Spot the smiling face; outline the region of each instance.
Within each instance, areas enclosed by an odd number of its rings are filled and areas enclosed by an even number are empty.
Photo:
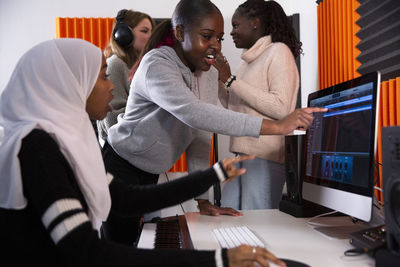
[[[209,15],[201,18],[189,28],[185,29],[180,24],[176,28],[176,36],[179,41],[178,45],[175,49],[178,55],[184,64],[190,68],[193,73],[196,70],[208,71],[214,63],[216,56],[221,50],[221,43],[223,39],[224,31],[223,18],[219,12],[214,12]]]
[[[257,32],[255,31],[254,26],[257,26],[257,19],[250,19],[246,17],[241,15],[237,10],[232,17],[232,28],[231,35],[236,47],[239,48],[250,49],[260,36],[257,36]]]
[[[136,25],[132,30],[134,34],[134,41],[133,46],[135,50],[137,53],[141,53],[151,35],[152,29],[152,25],[149,19],[145,18]]]
[[[114,88],[113,85],[106,74],[106,70],[107,66],[104,56],[102,58],[102,66],[96,82],[93,89],[88,98],[86,104],[86,110],[90,118],[94,120],[101,120],[105,118],[108,112],[112,110],[112,108],[109,104],[113,97],[112,92]]]

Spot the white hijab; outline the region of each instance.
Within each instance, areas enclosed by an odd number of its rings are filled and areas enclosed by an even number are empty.
[[[101,66],[102,58],[100,49],[86,41],[78,39],[55,39],[38,44],[23,55],[19,61],[9,81],[0,98],[0,124],[4,129],[4,136],[0,148],[0,207],[11,209],[22,209],[27,206],[27,201],[23,194],[23,189],[20,166],[18,155],[21,147],[21,140],[35,128],[44,130],[54,138],[73,170],[81,190],[89,207],[89,217],[94,228],[98,229],[102,220],[106,220],[111,206],[111,202],[105,170],[99,146],[91,123],[86,110],[86,102],[96,82]]]

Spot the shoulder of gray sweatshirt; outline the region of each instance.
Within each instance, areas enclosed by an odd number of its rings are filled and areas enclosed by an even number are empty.
[[[125,113],[118,116],[118,122],[109,129],[108,142],[120,156],[138,168],[151,173],[158,174],[168,171],[189,145],[193,139],[195,130],[200,130],[234,136],[247,136],[258,137],[262,122],[262,118],[231,111],[213,104],[202,101],[199,96],[199,79],[182,63],[173,49],[169,47],[164,46],[157,49],[153,49],[144,56],[131,84]],[[213,67],[210,71],[202,73],[201,86],[211,86],[218,90],[217,73]]]
[[[108,112],[106,118],[97,122],[98,131],[101,138],[105,140],[107,137],[109,128],[117,122],[117,116],[125,111],[125,108],[128,96],[130,85],[128,77],[129,77],[129,69],[126,63],[116,55],[114,55],[107,59],[107,70],[106,72],[110,81],[111,81],[114,87],[113,93],[114,97],[110,103],[113,108],[112,112]]]

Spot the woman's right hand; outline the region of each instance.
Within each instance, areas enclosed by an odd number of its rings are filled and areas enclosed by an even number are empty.
[[[214,64],[214,67],[218,70],[219,76],[219,80],[225,83],[231,75],[232,74],[231,71],[229,63],[226,58],[222,53],[219,53],[216,57]]]
[[[308,127],[310,127],[314,118],[312,113],[319,112],[326,112],[327,110],[326,108],[312,107],[304,108],[297,109],[291,113],[281,120],[275,121],[264,119],[262,125],[260,132],[260,135],[287,135],[291,133],[295,130],[307,130]]]
[[[280,266],[284,267],[287,265],[282,261],[280,260],[274,255],[264,248],[260,247],[253,247],[246,245],[242,245],[231,249],[228,249],[227,254],[230,267],[256,266],[255,263],[256,262],[261,266],[266,267],[270,266],[268,262],[272,262]]]
[[[246,168],[239,168],[241,169],[236,168],[235,163],[236,163],[247,160],[251,160],[255,158],[255,156],[253,155],[241,155],[243,156],[239,156],[231,158],[227,158],[222,161],[222,165],[228,177],[229,178],[223,182],[230,182],[234,180],[234,178],[243,174],[246,172]]]

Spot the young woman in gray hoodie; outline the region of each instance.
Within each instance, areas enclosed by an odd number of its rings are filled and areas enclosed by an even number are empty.
[[[181,0],[176,7],[171,19],[157,26],[144,49],[144,54],[132,81],[125,114],[118,116],[118,123],[109,129],[108,138],[103,150],[103,154],[107,170],[114,174],[115,178],[130,184],[137,184],[169,170],[185,150],[192,144],[198,130],[233,136],[250,136],[254,138],[268,134],[288,134],[297,128],[306,129],[314,119],[312,113],[321,110],[308,108],[296,110],[281,120],[273,121],[229,110],[201,100],[201,87],[212,88],[218,93],[218,71],[211,67],[220,51],[224,33],[223,18],[218,8],[208,0]],[[127,238],[126,231],[117,223],[125,220],[112,212],[103,227],[105,231]]]

